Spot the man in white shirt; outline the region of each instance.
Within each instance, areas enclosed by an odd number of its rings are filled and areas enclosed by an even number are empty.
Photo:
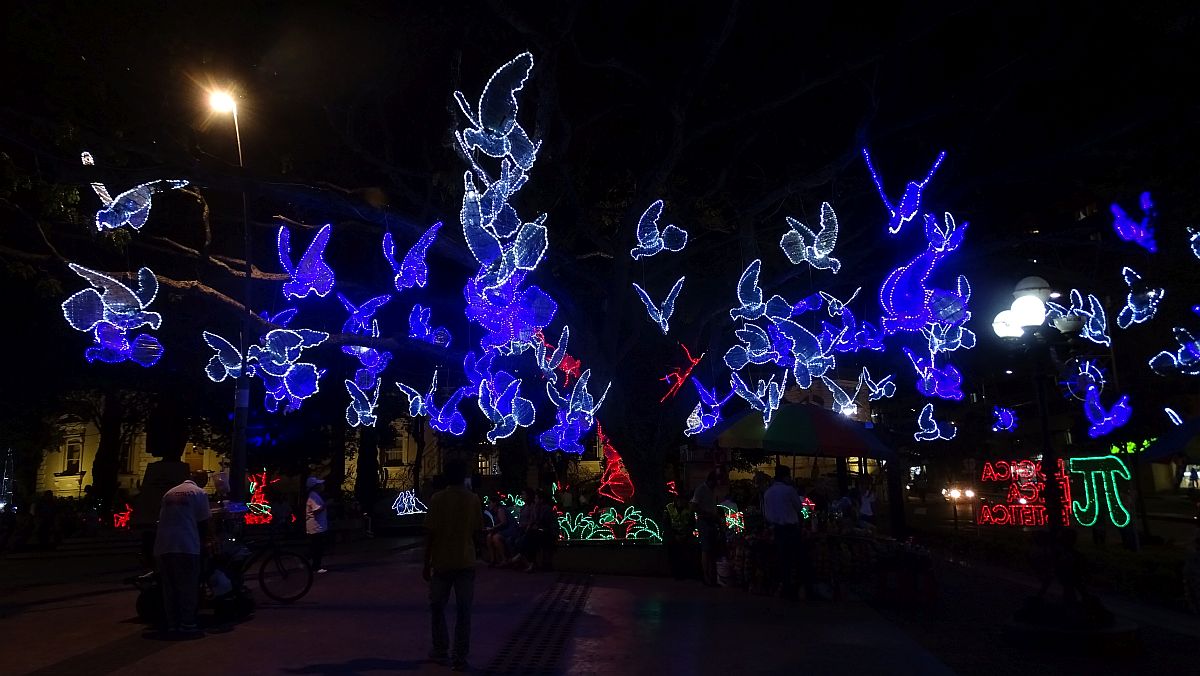
[[[306,504],[306,533],[310,543],[311,560],[313,569],[318,573],[327,573],[327,569],[323,567],[322,562],[328,539],[328,515],[321,491],[325,481],[316,477],[308,477],[307,482],[308,496]]]
[[[782,597],[793,601],[798,598],[796,580],[796,565],[800,557],[801,543],[800,526],[802,519],[803,502],[791,481],[790,470],[787,466],[779,465],[776,469],[774,481],[764,494],[764,518],[772,529],[776,548],[775,582],[782,584]],[[806,589],[812,584],[806,579]]]
[[[200,632],[196,622],[201,570],[202,532],[207,540],[210,536],[211,513],[208,498],[203,489],[207,482],[207,472],[192,472],[191,477],[166,492],[162,498],[154,547],[162,587],[168,632],[175,634],[195,635]]]

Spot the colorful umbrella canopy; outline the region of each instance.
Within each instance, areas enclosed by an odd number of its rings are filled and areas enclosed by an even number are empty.
[[[784,404],[776,412],[769,428],[764,428],[762,416],[752,409],[741,416],[725,420],[699,437],[699,444],[730,449],[758,449],[777,454],[828,457],[861,457],[888,460],[896,458],[896,452],[887,446],[864,424],[829,410],[810,404]]]

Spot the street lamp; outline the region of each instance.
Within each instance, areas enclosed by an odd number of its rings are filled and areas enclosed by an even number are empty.
[[[250,313],[250,296],[252,275],[251,254],[251,235],[248,217],[247,195],[243,183],[242,196],[242,205],[245,271],[243,296],[244,300],[243,322],[240,341],[240,352],[243,366],[236,381],[233,435],[231,449],[229,490],[231,500],[240,501],[245,500],[246,468],[246,431],[248,419],[249,379],[245,365],[248,358],[248,347],[251,328]],[[244,165],[237,102],[229,92],[222,90],[212,90],[209,95],[209,107],[216,114],[231,114],[234,126],[239,168],[244,170]]]
[[[1014,300],[1009,309],[1000,311],[993,320],[993,330],[999,338],[1014,342],[1028,337],[1030,344],[1037,343],[1045,346],[1048,358],[1053,361],[1053,346],[1065,334],[1070,335],[1079,331],[1082,324],[1078,317],[1061,316],[1047,324],[1045,303],[1053,296],[1048,282],[1040,277],[1026,277],[1017,284],[1013,292]],[[1042,444],[1042,466],[1049,479],[1045,482],[1045,501],[1048,523],[1051,530],[1058,530],[1062,511],[1062,498],[1058,483],[1054,476],[1057,471],[1058,457],[1051,441],[1048,419],[1048,409],[1045,382],[1047,374],[1044,367],[1044,360],[1037,355],[1033,356],[1035,386],[1039,410]]]

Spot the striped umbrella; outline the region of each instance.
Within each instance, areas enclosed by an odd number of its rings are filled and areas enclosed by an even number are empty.
[[[700,445],[730,449],[760,449],[775,454],[826,457],[861,457],[888,460],[896,458],[896,452],[884,444],[874,432],[863,423],[812,404],[784,404],[776,411],[769,428],[765,428],[759,411],[750,410],[741,416],[725,420],[699,437]]]

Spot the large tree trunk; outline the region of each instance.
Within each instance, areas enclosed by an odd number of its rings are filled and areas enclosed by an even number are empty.
[[[412,462],[411,474],[412,478],[412,488],[417,495],[422,495],[422,488],[421,483],[423,462],[425,458],[426,442],[423,418],[409,418],[407,429],[414,442],[415,452]]]
[[[330,472],[325,480],[326,489],[332,494],[339,494],[346,477],[346,451],[348,442],[349,427],[342,416],[336,416],[331,435],[332,442],[330,461]]]
[[[378,432],[374,427],[360,427],[360,433],[356,472],[355,495],[363,509],[369,513],[373,513],[379,492]]]
[[[99,422],[100,439],[91,470],[92,495],[101,514],[109,514],[118,486],[118,458],[122,441],[123,406],[119,394],[110,390],[105,395]]]

